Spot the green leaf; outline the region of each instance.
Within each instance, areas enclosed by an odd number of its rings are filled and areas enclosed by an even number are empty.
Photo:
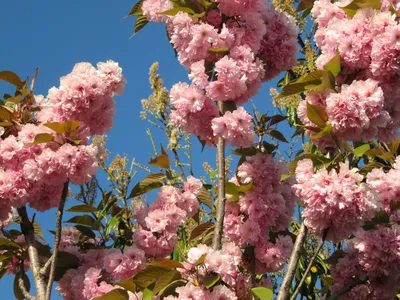
[[[2,250],[4,250],[4,247],[15,248],[19,249],[20,247],[21,249],[21,246],[14,242],[5,238],[0,238],[0,246],[2,246]]]
[[[370,145],[369,144],[366,144],[362,145],[354,149],[354,153],[356,156],[357,157],[362,157],[365,153],[366,152],[370,149]]]
[[[13,115],[11,111],[7,108],[4,106],[0,106],[0,119],[7,121],[12,121],[13,117]]]
[[[341,64],[340,55],[338,51],[336,51],[336,55],[324,66],[324,70],[326,71],[330,71],[334,76],[338,76],[338,75],[341,71]]]
[[[323,137],[328,136],[332,134],[332,126],[333,125],[329,124],[328,125],[324,127],[321,131],[314,135],[310,135],[309,138],[313,140],[318,139]]]
[[[380,212],[375,212],[375,216],[372,220],[365,222],[366,223],[362,226],[365,231],[366,229],[366,231],[374,229],[376,226],[377,225],[383,224],[387,224],[391,221],[387,212],[383,210],[378,211]]]
[[[337,263],[339,259],[344,257],[345,256],[345,252],[342,250],[335,250],[330,257],[324,260],[324,262],[328,264],[333,265],[337,264]]]
[[[198,266],[203,264],[204,263],[207,256],[207,254],[203,254],[194,264],[194,266]]]
[[[271,154],[276,150],[278,146],[276,145],[274,145],[265,141],[264,140],[262,144],[264,149],[267,153]]]
[[[187,281],[182,279],[180,279],[171,283],[158,293],[160,294],[158,295],[162,295],[163,297],[171,295],[173,295],[177,296],[176,289],[178,287],[185,286],[187,283]]]
[[[163,185],[163,181],[166,177],[166,175],[162,173],[158,173],[156,174],[151,174],[148,176],[143,180],[137,184],[135,186],[132,190],[128,198],[128,199],[136,197],[155,189],[159,188]]]
[[[139,15],[137,14],[142,14],[142,10],[141,8],[144,0],[141,0],[139,1],[133,6],[128,15],[128,16]]]
[[[270,136],[282,142],[288,143],[286,142],[288,142],[284,136],[280,131],[276,130],[271,130],[269,133]]]
[[[40,144],[52,142],[54,139],[53,135],[52,135],[48,133],[41,133],[36,135],[34,141],[32,143],[28,143],[27,146],[30,147],[30,146]]]
[[[138,15],[136,18],[134,26],[134,35],[133,33],[132,37],[136,34],[148,24],[149,22],[146,17],[147,16],[142,15]]]
[[[220,276],[218,275],[205,275],[202,281],[204,286],[208,289],[212,288],[213,286],[217,284],[220,279]]]
[[[280,115],[275,115],[270,118],[270,121],[269,125],[271,126],[279,123],[287,119],[287,117]]]
[[[321,128],[324,128],[328,119],[328,117],[325,111],[321,106],[312,104],[308,102],[307,103],[307,116],[309,120]]]
[[[222,55],[220,56],[224,55],[229,54],[229,48],[224,47],[220,47],[218,48],[212,48],[208,49],[208,53],[218,55]]]
[[[95,233],[92,231],[90,227],[82,225],[75,225],[75,228],[81,232],[81,234],[85,236],[90,238],[95,239],[96,237]]]
[[[189,239],[190,241],[193,240],[202,235],[208,231],[215,226],[213,222],[204,222],[206,223],[202,223],[193,229],[192,231]]]
[[[18,96],[8,98],[7,101],[7,102],[11,102],[15,104],[19,104],[22,100],[22,99],[21,95],[16,95]]]
[[[156,283],[153,289],[153,295],[156,295],[169,285],[171,283],[177,280],[181,279],[181,273],[175,270],[171,270],[171,271],[162,275]]]
[[[392,199],[390,202],[390,206],[391,212],[393,212],[399,209],[400,207],[400,201],[396,199]]]
[[[162,267],[154,266],[152,266],[141,271],[134,275],[132,279],[135,284],[143,289],[150,285],[151,283],[156,282],[159,278],[165,274],[170,272],[171,270],[172,269]]]
[[[127,291],[123,289],[114,289],[104,295],[99,297],[93,298],[93,300],[129,300],[129,295]]]
[[[69,212],[97,212],[98,210],[98,209],[92,206],[88,205],[79,205],[71,207],[65,211]]]
[[[68,133],[72,133],[78,129],[80,125],[80,121],[70,120],[69,121],[58,123],[60,122],[50,122],[43,125],[51,129],[57,133],[60,134]]]
[[[204,10],[209,10],[211,8],[216,6],[216,4],[205,0],[198,0],[196,1],[206,9]]]
[[[158,13],[159,15],[163,15],[174,16],[179,12],[184,12],[190,14],[188,15],[192,15],[196,13],[191,9],[188,7],[177,7],[169,10]]]
[[[35,221],[33,224],[34,230],[35,235],[41,238],[42,239],[43,239],[43,235],[42,232],[41,227],[38,222]]]
[[[203,186],[200,192],[200,193],[197,198],[198,198],[200,202],[206,205],[207,207],[212,208],[212,198],[210,192],[204,187]]]
[[[324,156],[311,153],[308,153],[298,156],[292,161],[288,164],[288,169],[289,167],[290,174],[294,174],[297,166],[298,161],[305,159],[311,159],[313,162],[313,166],[316,168],[320,168],[318,167],[322,166],[327,163],[331,162],[331,160],[324,157]]]
[[[310,9],[313,7],[315,0],[302,0],[299,4],[296,10],[298,12],[305,10]]]
[[[68,220],[67,223],[72,223],[89,226],[89,227],[94,228],[91,226],[95,225],[96,221],[92,216],[88,215],[83,215],[81,216],[75,216]]]
[[[24,286],[26,291],[30,292],[30,281],[28,277],[25,273],[18,272],[15,276],[14,279],[14,294],[16,298],[16,299],[21,300],[25,299],[25,298],[19,285],[19,279],[23,279]]]
[[[318,85],[322,84],[322,80],[323,74],[326,72],[319,70],[318,70],[307,74],[302,77],[298,79],[293,80],[283,87],[281,92],[278,98],[284,97],[292,95],[297,94],[306,90],[305,87],[311,85]]]
[[[130,278],[128,279],[123,281],[117,282],[114,283],[119,286],[120,286],[125,289],[133,293],[136,293],[136,287],[134,283],[133,282],[132,278]]]
[[[167,153],[161,144],[161,150],[162,154],[149,161],[148,164],[153,166],[157,166],[161,168],[164,168],[169,169],[170,167],[170,161]]]
[[[243,156],[253,156],[257,154],[258,153],[257,148],[253,147],[249,147],[251,148],[243,148],[233,149],[231,152],[236,155]]]
[[[166,259],[162,259],[160,260],[156,260],[152,261],[149,265],[154,266],[164,267],[171,268],[184,268],[184,266],[179,262],[174,260]]]
[[[152,283],[143,290],[142,295],[143,295],[142,300],[151,300],[153,295],[153,291],[155,284],[156,283]]]
[[[0,80],[2,80],[14,85],[15,86],[19,88],[22,88],[24,84],[21,80],[18,75],[11,71],[0,71]]]
[[[256,296],[261,300],[272,300],[273,295],[273,291],[264,287],[256,287],[251,289],[252,293]]]
[[[351,3],[344,7],[339,7],[351,18],[355,15],[358,9],[370,7],[378,11],[381,7],[381,1],[379,0],[353,0]]]
[[[58,253],[58,257],[56,261],[55,281],[56,281],[60,280],[67,270],[71,269],[75,269],[79,267],[80,266],[80,262],[78,258],[74,255],[68,252],[61,251]]]

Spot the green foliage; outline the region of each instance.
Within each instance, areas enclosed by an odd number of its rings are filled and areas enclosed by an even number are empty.
[[[150,191],[158,188],[162,186],[163,185],[163,181],[166,177],[166,175],[162,173],[158,173],[156,174],[152,174],[148,176],[143,180],[136,185],[135,186],[132,190],[128,198],[133,198],[141,195]]]
[[[344,7],[341,7],[344,12],[350,17],[352,18],[356,13],[358,9],[364,8],[368,8],[369,7],[373,9],[378,10],[381,8],[381,1],[379,0],[353,0],[351,3]]]
[[[256,287],[251,289],[252,293],[256,296],[261,300],[272,300],[273,295],[273,291],[264,287]]]

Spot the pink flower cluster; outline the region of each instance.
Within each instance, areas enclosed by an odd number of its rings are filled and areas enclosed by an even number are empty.
[[[251,146],[254,142],[255,134],[252,129],[253,125],[253,119],[251,115],[247,113],[243,107],[240,107],[232,112],[228,111],[221,117],[215,118],[211,121],[214,134],[214,136],[219,137],[223,137],[227,142],[232,144],[232,146],[237,147],[241,147],[245,148]]]
[[[118,249],[93,249],[85,253],[81,252],[76,248],[74,252],[80,260],[80,266],[76,269],[69,269],[58,282],[56,289],[62,296],[66,300],[89,300],[103,295],[114,289],[122,288],[115,284],[115,280],[126,280],[144,268],[145,258],[145,253],[135,246],[125,247],[123,253]],[[134,294],[128,290],[130,300],[142,299],[141,293]]]
[[[178,237],[176,232],[178,227],[184,224],[186,218],[194,216],[198,210],[199,206],[197,198],[202,188],[200,180],[190,176],[184,184],[183,192],[172,186],[165,186],[161,187],[156,200],[147,208],[141,203],[135,205],[134,217],[140,226],[135,231],[133,237],[134,242],[137,247],[145,252],[147,257],[162,258],[171,253],[177,241]]]
[[[335,281],[331,289],[333,293],[343,288],[355,280],[369,280],[364,284],[358,285],[347,294],[339,299],[358,299],[389,300],[394,298],[398,289],[400,288],[400,278],[399,274],[400,268],[400,229],[399,225],[393,225],[390,227],[379,225],[375,229],[368,231],[359,231],[351,242],[345,256],[338,261],[338,263],[331,268],[332,276]]]
[[[377,209],[379,200],[376,192],[367,184],[362,182],[363,176],[357,173],[358,169],[349,169],[348,165],[342,163],[339,170],[333,169],[329,171],[325,168],[320,169],[314,174],[313,162],[309,159],[305,159],[298,162],[296,170],[296,178],[298,183],[293,186],[294,190],[304,206],[303,215],[305,225],[315,234],[322,236],[327,232],[326,240],[335,242],[339,242],[358,230],[361,222],[369,220],[374,216],[373,212]]]
[[[400,221],[399,211],[391,211],[391,200],[398,200],[400,195],[400,183],[398,179],[400,178],[400,156],[398,156],[395,161],[394,168],[385,173],[383,169],[374,168],[367,176],[367,183],[373,187],[377,191],[379,195],[379,199],[381,203],[382,207],[388,214],[392,214],[391,218],[396,221]]]
[[[7,219],[12,207],[20,207],[28,203],[34,208],[41,211],[57,206],[60,199],[64,183],[68,179],[74,184],[82,184],[88,182],[97,170],[98,148],[92,145],[82,145],[74,146],[65,142],[62,136],[56,134],[50,129],[42,125],[27,124],[22,126],[17,136],[9,136],[0,142],[0,219]],[[29,146],[35,139],[35,136],[41,133],[45,133],[53,135],[55,141],[48,143]]]
[[[342,8],[349,3],[342,0],[334,3],[328,0],[319,0],[314,3],[312,14],[318,25],[318,29],[315,35],[316,44],[320,47],[322,53],[316,61],[317,67],[320,69],[339,52],[342,66],[342,71],[337,80],[339,84],[343,84],[339,93],[327,93],[323,96],[321,105],[325,108],[335,133],[347,140],[361,139],[368,140],[375,138],[388,142],[398,137],[397,130],[400,126],[400,111],[396,102],[400,95],[399,86],[400,79],[399,75],[400,65],[398,58],[400,54],[400,26],[398,18],[391,11],[392,7],[397,6],[391,1],[382,1],[381,10],[374,10],[369,7],[358,9],[354,17],[350,18]],[[311,103],[315,97],[311,94],[307,99]],[[300,113],[304,115],[304,104]],[[357,80],[351,83],[354,77]]]
[[[274,160],[272,155],[260,153],[254,156],[247,157],[245,161],[239,166],[237,174],[231,181],[239,187],[239,182],[242,184],[253,184],[252,188],[248,191],[239,196],[239,202],[232,202],[228,201],[226,209],[226,214],[224,222],[224,233],[226,237],[239,245],[249,244],[255,247],[255,254],[257,261],[257,267],[261,273],[266,272],[275,272],[282,268],[287,258],[290,254],[292,244],[291,237],[278,236],[273,243],[270,239],[269,233],[270,229],[278,231],[288,227],[293,212],[296,198],[291,189],[292,182],[290,180],[280,181],[280,176],[285,173],[285,165]]]
[[[387,128],[391,121],[391,117],[385,109],[385,100],[383,91],[378,81],[371,79],[365,80],[355,80],[349,85],[342,85],[340,91],[337,93],[330,90],[326,90],[322,93],[312,92],[308,94],[305,101],[301,102],[298,108],[298,113],[299,117],[303,123],[308,126],[316,126],[307,118],[307,111],[306,100],[310,103],[323,107],[328,117],[328,123],[332,125],[333,133],[338,136],[346,140],[369,140],[382,135],[386,138]],[[308,130],[309,135],[315,135],[312,131]]]
[[[61,78],[59,88],[54,87],[49,90],[48,97],[40,102],[41,111],[36,116],[37,120],[43,123],[50,122],[62,122],[70,120],[75,120],[81,122],[81,130],[86,131],[88,135],[100,135],[110,130],[113,124],[113,119],[115,108],[115,103],[112,96],[122,94],[124,88],[125,80],[122,74],[122,69],[113,61],[99,62],[96,69],[89,63],[82,63],[76,64],[71,73]]]
[[[190,70],[189,78],[194,82],[192,86],[180,83],[174,86],[171,91],[171,101],[175,108],[171,115],[170,121],[174,125],[199,137],[209,144],[213,144],[218,136],[223,136],[235,146],[247,147],[251,144],[254,134],[250,127],[250,116],[244,111],[228,113],[219,117],[217,109],[213,101],[232,101],[238,104],[243,104],[259,90],[261,83],[274,77],[280,72],[293,66],[296,61],[295,57],[297,49],[297,30],[294,19],[282,12],[278,11],[271,5],[266,5],[263,0],[244,1],[240,0],[231,1],[223,0],[213,1],[217,6],[204,12],[204,17],[195,18],[182,11],[173,16],[168,16],[161,13],[174,7],[170,0],[144,0],[142,7],[143,13],[149,20],[166,23],[169,36],[171,43],[177,52],[180,63]],[[239,120],[245,123],[244,128],[234,128]],[[231,129],[223,129],[226,123]],[[201,7],[200,1],[196,6]]]
[[[166,300],[183,299],[192,299],[213,300],[235,300],[240,299],[236,295],[234,291],[227,287],[223,285],[218,285],[213,288],[212,292],[200,286],[196,286],[191,283],[189,283],[184,286],[176,288],[176,293],[178,293],[178,297],[170,296],[162,298]]]
[[[250,285],[249,278],[245,277],[240,271],[242,251],[235,243],[224,243],[221,250],[216,251],[209,247],[203,244],[199,244],[195,247],[190,249],[187,254],[187,261],[183,263],[184,267],[183,269],[178,268],[183,278],[189,281],[186,286],[175,289],[179,296],[179,298],[171,297],[165,299],[191,299],[190,294],[195,299],[244,299],[249,291]],[[197,287],[193,286],[200,280],[200,284],[205,276],[214,275],[218,274],[222,280],[228,287],[220,285],[214,287],[211,292],[201,286]],[[205,259],[202,264],[195,264],[201,259]]]

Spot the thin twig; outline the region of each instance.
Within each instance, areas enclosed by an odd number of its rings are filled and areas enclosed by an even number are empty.
[[[39,67],[36,67],[36,68],[33,79],[32,80],[30,88],[31,92],[33,92],[35,85],[39,70]]]
[[[24,206],[17,209],[19,215],[21,220],[21,230],[24,235],[26,242],[28,246],[28,253],[30,261],[30,267],[32,271],[33,276],[36,290],[36,300],[45,300],[46,290],[46,284],[44,278],[40,272],[41,267],[39,255],[35,238],[33,223],[29,219],[27,213],[26,207]]]
[[[180,161],[178,151],[177,153],[176,149],[171,150],[173,151],[175,157],[176,163],[180,169],[180,170],[182,174],[181,176],[182,176],[185,181],[186,179],[185,173]]]
[[[295,300],[302,287],[311,268],[314,264],[317,257],[324,244],[324,240],[323,240],[312,257],[301,279],[290,300]]]
[[[46,275],[52,263],[54,256],[52,255],[46,262],[42,268],[41,267],[40,273],[44,276]]]
[[[307,227],[302,223],[300,228],[292,251],[290,257],[288,264],[287,270],[279,291],[277,298],[277,300],[285,300],[289,299],[291,286],[292,286],[292,282],[296,272],[297,267],[301,252],[301,248],[307,235]]]
[[[223,227],[225,211],[225,203],[226,199],[225,194],[225,142],[223,137],[219,137],[217,145],[218,182],[218,196],[216,206],[216,219],[213,240],[212,245],[214,250],[220,250],[223,232]],[[219,101],[218,105],[221,115],[224,115],[225,110],[225,106],[223,101]]]
[[[65,181],[64,185],[59,206],[57,213],[56,222],[56,229],[54,246],[53,250],[52,259],[47,287],[46,294],[46,300],[50,300],[51,294],[52,286],[55,276],[55,272],[58,255],[59,251],[59,247],[61,239],[62,223],[62,219],[65,203],[68,195],[68,191],[69,181]]]
[[[350,291],[355,287],[361,284],[367,283],[368,279],[364,279],[364,280],[357,279],[357,280],[351,283],[342,289],[338,291],[333,295],[326,300],[335,300],[339,298],[341,296],[349,292]]]

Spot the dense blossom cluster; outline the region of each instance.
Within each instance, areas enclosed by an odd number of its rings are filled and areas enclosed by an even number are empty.
[[[400,191],[400,183],[398,179],[400,175],[400,156],[398,156],[395,161],[394,168],[385,173],[383,169],[374,168],[367,176],[367,183],[370,185],[378,192],[380,201],[383,209],[389,214],[391,214],[392,219],[399,222],[400,218],[399,211],[397,210],[392,211],[391,206],[391,201],[399,199]]]
[[[51,122],[81,121],[75,129],[70,125],[69,132],[59,133],[42,124],[30,124],[20,125],[15,134],[10,134],[0,142],[0,220],[7,220],[12,207],[20,207],[28,203],[34,208],[41,212],[57,205],[60,199],[64,183],[68,180],[74,184],[82,184],[88,182],[96,172],[99,150],[96,146],[86,145],[89,136],[95,133],[101,134],[108,130],[111,123],[107,121],[103,122],[95,116],[97,116],[103,120],[112,120],[114,107],[112,96],[123,88],[124,81],[120,69],[116,63],[110,61],[106,63],[98,63],[99,72],[88,63],[81,63],[76,65],[72,73],[61,79],[61,89],[53,88],[49,91],[48,99],[39,101],[41,110],[34,116],[41,123]],[[44,134],[52,139],[47,143],[36,143],[36,137]]]
[[[318,24],[315,39],[322,52],[316,62],[318,68],[323,69],[324,65],[339,52],[342,69],[340,76],[336,78],[340,86],[337,93],[331,90],[325,90],[316,95],[312,93],[307,96],[306,100],[314,104],[319,104],[325,109],[336,135],[347,140],[370,140],[375,137],[387,142],[399,137],[397,130],[400,125],[400,116],[398,106],[396,102],[400,95],[398,87],[400,80],[398,73],[400,66],[398,59],[400,52],[399,34],[400,26],[398,19],[391,9],[397,9],[391,1],[382,1],[381,10],[374,10],[370,7],[360,8],[352,18],[348,16],[342,8],[346,4],[340,1],[333,3],[328,0],[319,0],[314,3],[312,14]],[[305,109],[304,102],[298,109],[304,123],[311,124],[304,113]],[[329,142],[326,137],[322,145],[329,146]]]
[[[156,200],[147,208],[141,203],[135,205],[135,209],[134,216],[140,226],[135,231],[133,237],[136,246],[144,251],[148,257],[163,258],[171,253],[178,239],[177,232],[177,228],[185,223],[186,218],[194,216],[198,210],[199,204],[197,199],[202,187],[201,181],[191,176],[190,176],[184,184],[183,192],[172,186],[165,186],[161,187]]]
[[[93,249],[86,252],[80,252],[76,246],[77,240],[70,239],[71,245],[64,245],[65,250],[77,256],[80,266],[76,269],[69,269],[58,282],[56,289],[62,295],[63,299],[69,300],[89,300],[95,297],[101,296],[115,289],[121,287],[115,285],[115,280],[124,280],[129,278],[139,271],[144,268],[145,256],[144,252],[135,246],[126,247],[122,254],[121,250],[115,248],[107,249]],[[141,293],[134,294],[128,290],[129,300],[141,299]]]
[[[332,267],[331,272],[335,282],[331,288],[332,292],[338,291],[356,280],[366,281],[354,287],[351,291],[340,298],[344,300],[349,299],[362,299],[385,300],[393,299],[393,296],[400,287],[400,278],[399,274],[400,266],[400,226],[396,224],[389,227],[379,225],[375,229],[367,231],[362,230],[356,233],[356,237],[351,242],[348,249],[346,249],[345,256],[339,260],[337,264]]]
[[[97,63],[97,70],[89,63],[82,63],[76,64],[71,73],[61,78],[59,88],[54,87],[50,89],[47,98],[40,102],[41,111],[37,115],[37,120],[43,123],[50,122],[64,122],[70,120],[75,120],[81,123],[80,129],[87,132],[88,135],[99,135],[103,134],[112,128],[115,106],[113,95],[120,95],[123,91],[125,80],[122,74],[122,69],[113,61]]]
[[[301,200],[304,207],[303,215],[305,224],[312,232],[320,236],[327,234],[326,239],[335,242],[339,242],[358,230],[362,222],[371,219],[374,215],[374,211],[379,207],[379,199],[377,194],[372,187],[365,183],[362,183],[363,176],[359,174],[357,169],[349,169],[347,164],[342,163],[339,170],[333,169],[329,171],[323,167],[314,173],[313,163],[309,158],[298,162],[296,170],[296,175],[297,183],[293,187],[297,195]]]
[[[216,251],[206,245],[200,244],[195,247],[190,249],[187,254],[187,262],[183,263],[185,269],[178,269],[182,275],[189,282],[186,286],[176,290],[180,298],[170,297],[166,299],[190,299],[189,294],[201,293],[202,297],[198,298],[191,296],[195,299],[221,299],[223,293],[227,293],[223,299],[243,299],[249,292],[249,280],[240,273],[239,267],[241,264],[241,257],[242,253],[239,247],[233,243],[225,243],[221,250]],[[228,287],[222,285],[214,287],[211,293],[202,287],[195,287],[194,285],[199,275],[202,276],[212,275],[217,273]],[[203,256],[205,256],[204,263],[196,267],[196,262]]]
[[[190,86],[178,82],[171,91],[171,99],[175,109],[171,115],[170,121],[175,125],[199,137],[209,144],[215,143],[215,138],[223,135],[232,145],[247,147],[251,145],[254,134],[250,128],[249,115],[244,111],[236,112],[228,112],[223,116],[219,116],[217,108],[212,101],[232,101],[239,105],[247,102],[249,98],[255,95],[260,87],[262,82],[271,79],[283,70],[287,70],[295,64],[295,56],[297,49],[297,30],[294,18],[276,10],[272,5],[265,4],[263,0],[243,1],[214,1],[214,7],[206,11],[204,17],[196,17],[182,11],[173,16],[159,14],[173,7],[171,0],[144,0],[142,7],[143,13],[149,20],[166,23],[171,43],[177,52],[180,63],[190,70],[189,78],[194,83]],[[247,124],[242,129],[237,129],[233,122],[242,121]],[[220,125],[228,123],[233,130],[227,128],[223,130]],[[213,49],[221,49],[222,53],[214,52]]]
[[[269,228],[278,231],[288,227],[293,212],[296,198],[291,189],[292,180],[286,180],[280,183],[280,175],[286,173],[285,164],[276,162],[271,155],[260,153],[254,156],[247,157],[245,161],[239,166],[237,174],[231,181],[237,185],[242,184],[253,184],[252,189],[239,196],[239,202],[228,202],[226,209],[226,214],[224,222],[224,233],[229,239],[242,246],[248,244],[255,247],[255,252],[257,273],[275,272],[281,269],[290,253],[292,245],[292,241],[290,237],[279,236],[273,241],[269,235]]]

